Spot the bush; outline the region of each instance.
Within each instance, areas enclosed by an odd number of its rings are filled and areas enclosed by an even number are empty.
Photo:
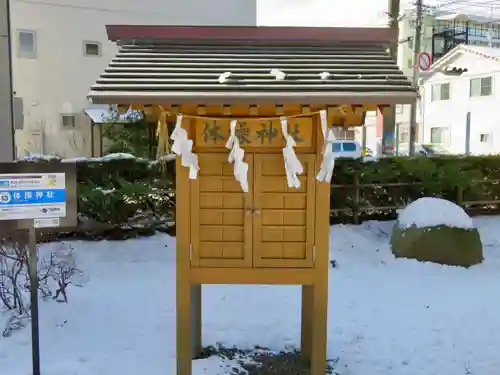
[[[364,220],[391,220],[397,217],[396,210],[423,196],[444,198],[463,206],[470,214],[481,213],[500,213],[500,155],[478,157],[452,156],[428,158],[393,157],[372,161],[345,159],[337,160],[333,177],[331,198],[332,222],[360,222]],[[91,239],[112,238],[120,239],[138,235],[151,234],[161,229],[174,234],[175,225],[175,162],[171,159],[161,163],[124,155],[110,155],[106,157],[77,161],[79,211],[83,224],[71,234]],[[36,162],[60,162],[60,160],[36,160]]]
[[[99,158],[64,160],[51,158],[35,159],[26,162],[56,163],[65,162],[75,162],[77,170],[79,227],[68,233],[59,233],[57,237],[75,237],[93,240],[105,239],[123,239],[143,235],[150,235],[158,231],[170,231],[175,228],[175,162],[171,157],[161,161],[151,161],[126,154],[114,154]],[[42,233],[42,240],[53,240],[55,236],[48,233]]]
[[[396,210],[421,197],[437,197],[449,200],[463,206],[470,214],[481,213],[499,213],[500,181],[500,156],[450,156],[409,158],[405,157],[384,158],[379,160],[366,162],[359,160],[342,159],[337,161],[332,182],[332,192],[331,196],[332,218],[334,222],[358,221],[374,219],[391,220],[397,217]]]

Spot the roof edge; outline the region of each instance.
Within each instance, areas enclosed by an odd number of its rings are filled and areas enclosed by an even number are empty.
[[[324,93],[311,92],[305,93],[300,92],[288,93],[265,92],[243,93],[232,95],[225,93],[210,92],[206,93],[175,92],[167,94],[152,92],[104,92],[91,90],[87,96],[94,104],[144,104],[167,103],[210,105],[236,104],[240,103],[249,104],[276,103],[285,104],[289,103],[307,105],[321,104],[340,105],[348,103],[385,105],[398,104],[414,104],[417,99],[417,91],[385,92],[374,92],[362,93],[358,92]]]
[[[445,65],[451,61],[454,57],[461,53],[471,53],[482,57],[500,62],[500,58],[493,56],[487,54],[477,50],[472,46],[464,44],[459,44],[449,51],[442,57],[434,63],[426,73],[424,78],[424,82],[428,81],[431,77]]]
[[[386,27],[382,28],[366,27],[296,27],[258,26],[253,27],[245,26],[171,26],[149,25],[107,25],[106,28],[109,41],[152,39],[169,40],[223,41],[235,40],[244,41],[259,41],[267,42],[271,41],[304,42],[316,41],[321,42],[362,42],[389,43],[397,40],[396,32]]]
[[[463,44],[459,44],[449,51],[442,57],[435,62],[426,73],[430,75],[431,75],[439,69],[446,63],[451,60],[454,56],[461,52],[468,51],[463,47],[464,45]]]

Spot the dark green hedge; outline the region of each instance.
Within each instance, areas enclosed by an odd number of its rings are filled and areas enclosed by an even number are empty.
[[[72,236],[89,239],[121,239],[143,235],[153,234],[158,230],[170,232],[175,231],[175,163],[171,160],[166,162],[150,161],[139,158],[95,158],[76,162],[78,186],[78,197],[79,227],[57,236]],[[34,159],[29,162],[56,163],[62,162],[57,159],[48,160],[42,159]],[[52,235],[46,234],[48,240],[52,239]]]
[[[500,155],[479,157],[451,156],[430,158],[426,157],[413,158],[403,157],[384,158],[376,161],[351,160],[345,159],[337,161],[334,178],[332,180],[332,193],[331,197],[332,217],[334,222],[359,221],[370,219],[393,219],[396,214],[395,207],[401,207],[423,196],[435,196],[453,201],[463,206],[471,213],[497,213],[500,194]]]
[[[370,161],[343,159],[337,160],[332,185],[331,203],[332,213],[332,222],[358,222],[371,219],[394,219],[397,209],[422,196],[433,196],[445,198],[462,205],[472,213],[499,213],[498,202],[500,195],[500,156],[472,157],[450,156],[431,158],[424,157],[418,158],[396,157]],[[172,229],[175,222],[175,163],[171,160],[165,163],[153,162],[143,159],[91,159],[77,162],[77,169],[79,192],[79,212],[82,219],[82,227],[75,231],[99,238],[116,236],[121,239],[124,232],[135,234],[153,233],[159,229]],[[38,162],[61,162],[38,160]]]

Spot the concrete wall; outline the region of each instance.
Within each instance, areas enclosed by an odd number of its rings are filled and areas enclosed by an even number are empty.
[[[12,160],[14,156],[14,145],[12,140],[13,136],[12,109],[12,91],[10,75],[10,63],[8,31],[9,29],[7,14],[7,0],[0,0],[0,162],[7,162]]]

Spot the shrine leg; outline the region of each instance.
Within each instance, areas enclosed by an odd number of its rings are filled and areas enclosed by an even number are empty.
[[[191,290],[191,314],[193,331],[192,344],[192,359],[198,358],[201,354],[202,348],[202,285],[198,284],[196,285],[192,285]]]
[[[312,312],[313,304],[313,287],[309,285],[302,285],[302,297],[301,320],[301,354],[304,359],[311,360],[311,352],[312,326],[313,316]]]
[[[327,338],[328,294],[328,281],[326,280],[314,284],[313,287],[312,327],[311,348],[311,375],[325,375],[326,371],[326,360]]]
[[[192,288],[188,280],[177,280],[176,299],[176,341],[177,375],[191,375],[192,371],[192,356],[193,346],[192,342],[193,332],[192,322],[193,323],[191,306],[192,296]]]

